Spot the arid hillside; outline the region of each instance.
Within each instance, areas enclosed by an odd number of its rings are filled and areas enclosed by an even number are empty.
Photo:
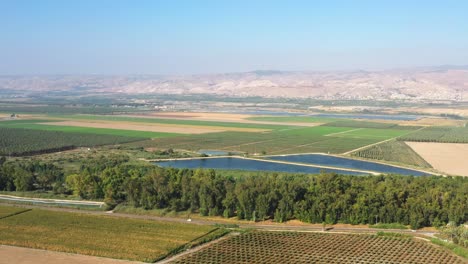
[[[138,94],[154,93],[159,94],[212,94],[234,96],[286,97],[297,98],[340,99],[394,100],[429,101],[449,100],[454,101],[468,101],[468,67],[443,66],[443,67],[420,68],[380,71],[312,72],[255,71],[253,72],[203,75],[171,76],[149,75],[125,76],[75,75],[49,76],[0,76],[0,90],[33,91],[69,91],[74,93],[107,92]]]

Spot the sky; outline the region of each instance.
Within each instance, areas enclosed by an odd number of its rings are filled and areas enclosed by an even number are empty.
[[[260,70],[313,71],[344,70],[374,70],[423,66],[448,65],[468,65],[468,1],[395,0],[301,1],[253,1],[155,0],[149,1],[127,0],[53,0],[0,0],[0,75],[47,74],[190,74],[236,72]]]

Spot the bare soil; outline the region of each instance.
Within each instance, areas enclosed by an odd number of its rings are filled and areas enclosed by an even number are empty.
[[[468,144],[448,143],[438,143],[416,142],[406,142],[411,148],[436,169],[442,172],[453,175],[464,176],[468,176],[468,164],[467,160],[468,154]]]
[[[178,112],[164,112],[162,113],[154,113],[147,115],[130,115],[130,116],[150,118],[159,118],[172,119],[191,120],[208,121],[219,122],[232,122],[250,124],[255,124],[278,125],[285,125],[300,126],[309,127],[321,125],[324,123],[297,122],[278,122],[264,121],[248,120],[249,117],[253,117],[253,115],[241,114],[219,113],[188,112],[184,113]]]
[[[121,260],[83,255],[66,253],[51,251],[34,249],[10,246],[0,245],[0,264],[13,264],[11,263],[20,264],[60,264],[64,263],[71,264],[93,264],[97,263],[104,264],[120,264],[141,263],[137,262]]]
[[[68,126],[81,127],[98,128],[113,129],[132,130],[137,131],[160,132],[172,133],[189,134],[202,134],[206,133],[226,131],[225,129],[221,128],[218,129],[209,127],[209,128],[204,127],[190,126],[181,125],[163,124],[157,124],[147,123],[139,124],[128,122],[117,122],[101,121],[97,122],[85,121],[62,121],[60,122],[52,122],[44,123],[45,125]]]

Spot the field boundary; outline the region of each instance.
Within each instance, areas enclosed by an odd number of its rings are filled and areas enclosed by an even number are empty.
[[[241,235],[238,233],[234,233],[232,232],[228,234],[211,241],[191,248],[177,254],[161,260],[154,262],[156,264],[165,264],[170,263],[175,260],[183,256],[194,253],[202,249],[230,238],[234,236]]]
[[[3,219],[14,216],[24,213],[31,211],[33,209],[23,209],[23,210],[16,212],[13,213],[2,217],[0,217],[0,220]]]

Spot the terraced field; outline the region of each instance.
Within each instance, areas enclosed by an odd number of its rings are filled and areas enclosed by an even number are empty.
[[[216,263],[226,263],[230,264],[241,263],[323,263],[331,264],[356,263],[414,263],[429,264],[433,263],[456,264],[466,263],[458,257],[450,254],[443,250],[425,242],[408,237],[393,237],[370,235],[340,234],[306,233],[266,232],[251,232],[227,239],[211,245],[196,252],[181,257],[171,262],[175,264]]]

